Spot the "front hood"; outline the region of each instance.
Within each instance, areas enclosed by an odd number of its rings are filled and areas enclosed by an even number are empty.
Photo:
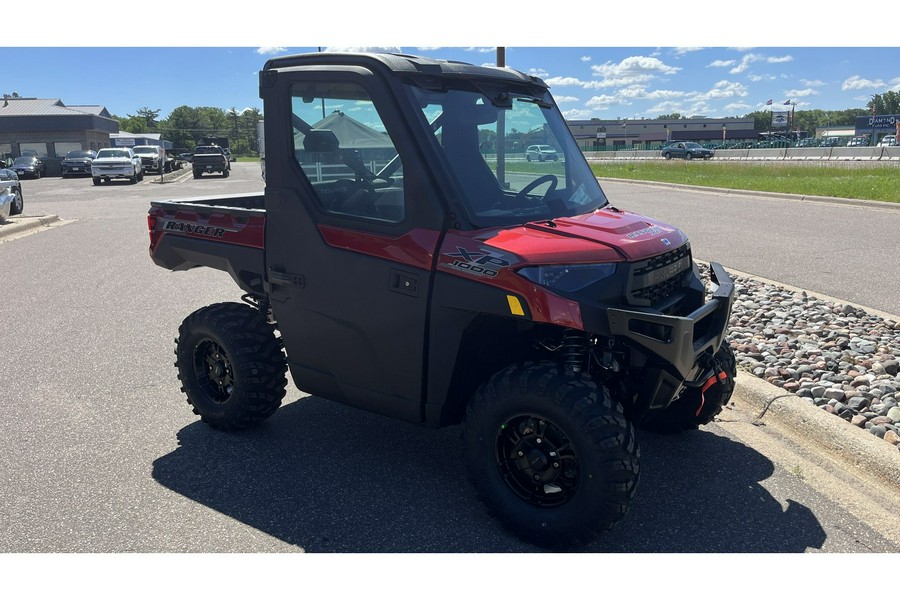
[[[533,264],[564,264],[594,262],[635,261],[657,255],[679,247],[687,241],[687,237],[678,229],[659,221],[631,213],[610,208],[604,208],[589,214],[530,223],[514,229],[504,229],[484,239],[485,244],[512,253]]]
[[[131,160],[127,158],[99,158],[93,160],[93,164],[130,164]]]

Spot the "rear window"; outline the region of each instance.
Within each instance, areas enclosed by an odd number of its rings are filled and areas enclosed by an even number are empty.
[[[223,154],[223,150],[219,147],[215,146],[199,146],[195,149],[194,154]]]

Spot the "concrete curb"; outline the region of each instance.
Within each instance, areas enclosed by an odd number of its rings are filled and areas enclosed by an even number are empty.
[[[758,411],[757,419],[764,422],[769,419],[777,421],[798,436],[812,443],[840,462],[900,491],[900,452],[898,448],[862,429],[857,427],[793,394],[747,373],[738,372],[733,399],[737,402],[746,404]]]
[[[0,239],[39,227],[48,227],[52,224],[60,220],[58,215],[52,214],[53,215],[18,216],[9,218],[5,221],[0,223]]]

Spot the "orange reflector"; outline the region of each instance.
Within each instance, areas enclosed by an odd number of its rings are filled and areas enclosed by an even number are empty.
[[[525,314],[521,304],[518,298],[512,295],[507,295],[508,304],[511,312],[511,314],[518,316],[524,316]]]

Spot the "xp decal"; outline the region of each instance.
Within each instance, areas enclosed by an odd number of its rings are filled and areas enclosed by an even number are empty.
[[[456,252],[446,253],[443,255],[453,260],[441,264],[443,266],[485,277],[491,278],[496,277],[499,273],[498,269],[508,267],[511,263],[499,255],[488,252],[478,251],[473,251],[457,246]]]

